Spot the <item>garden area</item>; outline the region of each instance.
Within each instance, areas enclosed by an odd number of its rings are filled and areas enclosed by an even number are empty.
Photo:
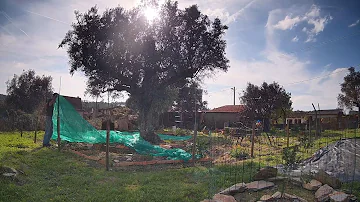
[[[289,138],[291,146],[299,145],[295,157],[286,152],[286,137],[281,135],[270,137],[276,145],[271,145],[267,136],[262,134],[254,138],[254,157],[250,158],[251,143],[249,138],[245,138],[240,144],[237,139],[221,133],[207,133],[199,132],[197,139],[197,154],[204,158],[209,158],[213,162],[181,163],[128,165],[122,166],[120,162],[150,162],[161,157],[146,155],[141,155],[126,147],[119,144],[111,144],[110,151],[111,166],[110,171],[106,171],[101,161],[104,157],[104,146],[79,143],[64,143],[60,153],[55,146],[48,148],[41,148],[42,135],[38,135],[36,144],[34,141],[34,132],[23,132],[23,137],[18,132],[0,133],[0,167],[16,169],[17,173],[13,178],[1,177],[0,201],[105,201],[201,201],[233,185],[244,182],[248,183],[254,181],[254,177],[261,167],[272,166],[278,168],[279,172],[271,183],[275,183],[271,188],[248,192],[240,192],[232,195],[238,201],[257,201],[264,195],[271,195],[279,192],[297,196],[308,201],[314,201],[314,191],[299,189],[297,185],[290,180],[284,180],[288,173],[280,173],[280,164],[295,163],[311,156],[316,150],[342,138],[350,138],[355,136],[355,131],[327,131],[322,134],[322,138],[315,140],[313,144],[305,145],[299,141],[303,138],[294,135]],[[178,147],[190,152],[192,139],[182,141],[173,141],[165,140],[161,146],[165,148]],[[348,193],[352,186],[353,194],[359,197],[360,183],[343,182],[340,190]]]

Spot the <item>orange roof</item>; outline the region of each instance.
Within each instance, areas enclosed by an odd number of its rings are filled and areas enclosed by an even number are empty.
[[[245,110],[245,106],[243,105],[226,105],[221,107],[220,107],[212,109],[213,110],[205,111],[208,113],[239,113],[244,111]]]

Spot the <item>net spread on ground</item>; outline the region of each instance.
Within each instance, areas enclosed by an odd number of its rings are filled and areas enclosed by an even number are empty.
[[[52,119],[53,121],[53,134],[52,139],[56,140],[58,135],[57,130],[57,117],[59,114],[60,120],[60,135],[61,139],[70,142],[79,142],[96,144],[97,143],[106,143],[106,131],[102,130],[98,130],[82,117],[64,97],[60,96],[59,97],[54,105],[54,111]],[[193,156],[182,149],[165,149],[157,145],[153,145],[142,138],[138,132],[128,132],[110,131],[110,143],[119,143],[133,149],[140,154],[143,154],[157,156],[164,156],[169,159],[178,160],[189,160]],[[169,140],[182,141],[190,139],[192,136],[185,136],[185,137],[165,135],[160,134],[159,137],[163,140]]]

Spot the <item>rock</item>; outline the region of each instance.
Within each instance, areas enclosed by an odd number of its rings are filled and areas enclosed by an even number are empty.
[[[339,192],[335,191],[335,192],[329,195],[330,201],[333,202],[348,202],[350,197],[349,196],[348,194],[341,192]]]
[[[304,188],[308,190],[315,191],[321,187],[322,183],[316,180],[312,179],[309,183],[305,183],[303,184],[303,188]]]
[[[322,202],[327,201],[329,198],[329,194],[333,193],[334,189],[328,185],[326,184],[322,186],[315,192],[315,199],[316,197],[317,201]]]
[[[5,173],[13,173],[17,174],[18,173],[16,169],[6,166],[1,166],[0,169],[0,174]]]
[[[268,167],[261,168],[254,176],[254,180],[262,180],[274,177],[278,176],[277,175],[277,168],[271,167],[268,166]]]
[[[236,202],[235,198],[232,196],[220,194],[215,194],[213,198],[213,200],[215,200],[217,202]]]
[[[336,189],[340,188],[341,186],[341,182],[340,180],[336,178],[331,176],[324,171],[323,170],[319,170],[319,172],[315,174],[314,178],[324,184],[327,184],[332,187]]]
[[[246,184],[244,183],[240,183],[236,184],[218,193],[221,194],[228,195],[232,195],[236,193],[244,192],[247,188],[246,189]]]
[[[273,182],[269,182],[261,180],[262,181],[254,181],[246,184],[247,189],[250,191],[259,191],[265,189],[270,188],[274,186],[274,183]]]
[[[112,160],[116,163],[119,163],[120,161],[116,159]]]
[[[281,192],[278,191],[274,193],[271,197],[275,199],[281,198],[281,194],[282,196]]]
[[[272,199],[273,198],[269,195],[263,195],[260,199],[260,201],[267,201]]]

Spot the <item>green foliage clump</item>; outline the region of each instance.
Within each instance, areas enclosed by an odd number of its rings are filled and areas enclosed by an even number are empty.
[[[297,154],[298,150],[299,151],[297,146],[292,146],[294,147],[288,147],[283,149],[282,154],[282,158],[285,162],[285,165],[288,167],[292,167],[297,163],[300,161],[300,157]]]
[[[185,136],[190,135],[190,131],[186,129],[177,128],[175,132],[175,135],[178,136]]]
[[[247,149],[242,147],[238,148],[240,147],[235,147],[237,148],[232,149],[230,152],[231,157],[242,160],[245,159],[249,158],[250,155]]]

